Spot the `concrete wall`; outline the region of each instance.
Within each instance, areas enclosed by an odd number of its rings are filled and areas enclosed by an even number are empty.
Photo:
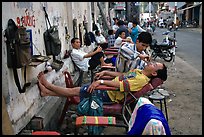
[[[32,82],[32,84],[26,91],[26,92],[21,94],[19,93],[14,81],[12,69],[7,69],[7,62],[6,45],[4,41],[3,33],[7,26],[7,23],[10,18],[12,19],[19,25],[23,24],[26,28],[32,30],[32,36],[33,44],[39,49],[33,48],[33,55],[39,54],[38,50],[43,54],[41,55],[46,55],[43,37],[43,33],[46,29],[45,17],[43,9],[45,5],[51,25],[57,25],[59,30],[59,35],[62,45],[61,54],[57,57],[58,59],[62,58],[64,54],[66,49],[70,49],[70,40],[73,36],[73,19],[76,18],[78,24],[83,22],[86,19],[88,23],[88,29],[91,30],[91,6],[90,2],[2,2],[2,93],[5,99],[7,107],[7,110],[9,114],[15,134],[17,134],[28,124],[32,117],[36,115],[46,107],[49,106],[50,102],[56,101],[61,102],[63,98],[55,97],[40,97],[38,88],[36,83],[37,81],[37,76],[39,72],[45,70],[45,62],[35,67],[27,66],[27,81]],[[73,65],[69,58],[63,60],[64,64],[63,68],[58,72],[53,71],[48,73],[46,77],[49,81],[55,84],[60,86],[65,87],[64,78],[61,72],[66,69],[72,73],[74,69],[73,70]],[[21,85],[24,83],[23,78],[23,69],[18,69],[18,72]],[[71,37],[66,40],[65,27],[68,27],[68,33]],[[90,46],[88,47],[84,47],[85,52],[91,51],[94,46]],[[29,20],[22,22],[20,18],[27,16]],[[52,59],[48,61],[52,64]],[[97,17],[97,15],[94,16]]]

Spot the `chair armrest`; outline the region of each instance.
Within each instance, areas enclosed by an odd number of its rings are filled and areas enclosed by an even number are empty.
[[[118,52],[119,49],[112,48],[108,48],[104,50],[107,51],[113,51]]]
[[[104,54],[107,55],[118,55],[119,53],[120,52],[112,51],[105,51]]]
[[[116,67],[114,66],[101,66],[100,70],[99,71],[107,70],[114,71],[115,71]]]
[[[115,78],[116,77],[108,76],[104,76],[100,77],[100,79],[107,80],[111,80]]]
[[[119,47],[110,47],[106,49],[117,49],[118,51]]]
[[[102,69],[115,69],[117,67],[113,66],[101,66]]]
[[[94,89],[99,90],[111,90],[115,91],[120,90],[118,88],[104,85],[100,85],[98,86]]]

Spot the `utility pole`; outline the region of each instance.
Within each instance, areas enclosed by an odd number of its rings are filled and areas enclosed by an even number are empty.
[[[174,23],[176,24],[177,11],[177,2],[175,2],[174,17]]]
[[[149,20],[151,16],[151,2],[149,2]]]

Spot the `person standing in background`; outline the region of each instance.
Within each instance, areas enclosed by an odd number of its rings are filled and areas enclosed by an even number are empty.
[[[132,28],[129,28],[128,30],[130,34],[130,36],[132,39],[132,40],[134,43],[135,45],[139,32],[145,32],[145,30],[141,28],[136,20],[134,20],[132,24]],[[129,27],[131,26],[130,24]]]
[[[127,28],[125,27],[124,22],[125,21],[119,20],[118,23],[119,28],[118,29],[115,34],[115,38],[117,39],[119,35],[119,34],[121,31],[125,31],[125,38],[129,36],[129,32]]]
[[[119,27],[118,24],[119,19],[117,18],[113,18],[114,22],[113,26],[112,27],[114,33],[115,35],[115,33]]]

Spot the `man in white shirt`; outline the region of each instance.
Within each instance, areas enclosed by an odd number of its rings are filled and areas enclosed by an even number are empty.
[[[73,38],[71,41],[71,42],[73,49],[71,53],[71,55],[72,59],[75,63],[81,70],[86,71],[94,69],[99,65],[104,66],[109,66],[113,64],[111,64],[105,63],[104,60],[104,55],[102,51],[102,49],[99,45],[97,48],[95,48],[93,52],[89,53],[87,53],[81,50],[80,47],[80,42],[79,38]]]
[[[100,44],[107,43],[106,39],[105,38],[100,32],[101,31],[97,30],[95,32],[95,36],[97,44]]]
[[[131,39],[125,37],[125,31],[123,30],[119,32],[119,35],[117,39],[115,40],[114,47],[116,47],[120,48],[124,42],[126,42],[133,43]]]

